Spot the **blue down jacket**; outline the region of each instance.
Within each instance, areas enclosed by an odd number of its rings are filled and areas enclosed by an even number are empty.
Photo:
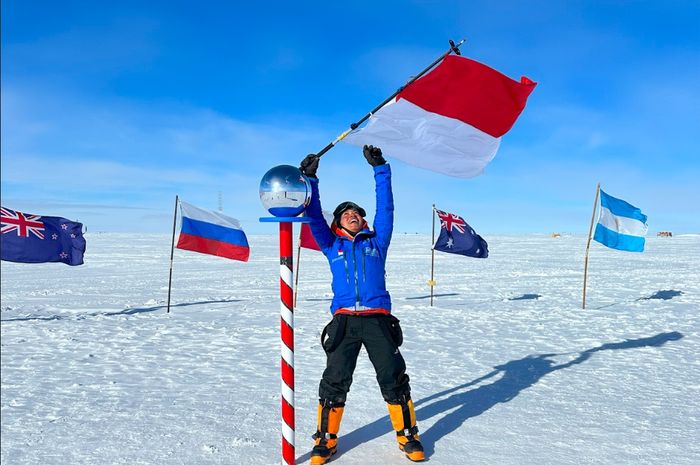
[[[310,203],[305,212],[311,219],[310,228],[317,243],[329,261],[332,277],[332,288],[334,295],[330,309],[332,315],[340,308],[357,311],[376,309],[391,310],[391,300],[385,284],[385,266],[387,254],[393,230],[393,218],[394,206],[391,185],[391,171],[388,163],[374,168],[376,199],[376,212],[372,231],[366,227],[352,238],[334,233],[323,217],[319,194],[318,179],[311,178],[312,194]]]

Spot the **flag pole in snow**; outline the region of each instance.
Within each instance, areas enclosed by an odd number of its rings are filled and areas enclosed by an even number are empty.
[[[593,228],[600,190],[600,182],[597,185],[593,211],[589,232],[586,248],[584,266],[583,296],[582,301],[582,309],[585,309],[586,299],[587,272],[589,251],[592,235]]]
[[[427,67],[413,77],[405,84],[398,89],[390,96],[363,117],[358,121],[350,125],[350,128],[338,136],[335,140],[330,143],[320,151],[315,154],[320,157],[332,148],[339,142],[368,119],[376,112],[393,99],[402,91],[407,87],[434,67],[453,51],[457,55],[461,55],[459,48],[465,41],[467,39],[463,39],[455,44],[454,40],[449,40],[450,49],[443,54]]]
[[[179,199],[178,195],[176,195],[172,235],[171,252],[170,258],[169,281],[168,287],[167,308],[167,313],[171,312],[170,311],[171,291],[172,275],[173,266],[174,250],[174,242],[175,238],[176,226],[177,211]]]
[[[436,283],[434,279],[434,262],[435,252],[434,248],[435,240],[435,203],[432,206],[432,235],[431,258],[431,275],[430,279],[428,283],[430,287],[430,305],[433,306],[433,301],[434,287]]]

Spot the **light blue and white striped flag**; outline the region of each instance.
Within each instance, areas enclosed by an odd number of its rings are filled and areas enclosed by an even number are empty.
[[[595,231],[594,239],[604,245],[611,248],[628,251],[643,252],[645,243],[645,236],[648,230],[647,221],[647,216],[643,214],[641,210],[620,199],[606,194],[601,188],[600,192],[601,202],[601,209],[599,219]]]

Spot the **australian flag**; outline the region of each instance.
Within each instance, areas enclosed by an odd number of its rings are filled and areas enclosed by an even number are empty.
[[[488,243],[470,227],[463,218],[457,215],[438,210],[435,210],[441,222],[441,227],[440,234],[434,246],[434,250],[463,255],[478,258],[488,258]]]
[[[83,224],[59,217],[41,216],[24,213],[1,207],[1,233],[0,237],[1,259],[14,262],[27,263],[62,262],[72,266],[83,264],[83,256],[86,249],[86,242],[82,234]]]

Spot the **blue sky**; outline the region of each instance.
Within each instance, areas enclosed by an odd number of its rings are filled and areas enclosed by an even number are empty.
[[[603,1],[227,2],[30,2],[2,1],[2,205],[13,209],[80,220],[92,231],[168,232],[171,228],[175,194],[202,208],[217,209],[221,198],[224,212],[239,219],[247,233],[273,233],[271,225],[257,222],[266,213],[258,198],[259,180],[271,166],[298,163],[308,153],[318,151],[447,49],[449,39],[467,38],[462,53],[517,79],[523,74],[539,83],[521,117],[503,140],[498,154],[481,177],[466,180],[448,177],[392,161],[397,231],[429,233],[431,228],[431,205],[462,215],[481,234],[541,232],[587,233],[597,181],[609,193],[640,207],[649,217],[650,231],[700,232],[700,3],[696,1]],[[357,148],[341,143],[322,158],[319,173],[323,206],[328,209],[349,198],[366,207],[373,217],[373,173]]]

